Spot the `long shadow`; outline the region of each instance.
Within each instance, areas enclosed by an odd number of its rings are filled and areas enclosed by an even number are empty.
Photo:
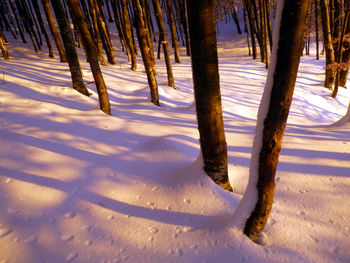
[[[206,227],[217,220],[219,216],[204,215],[158,209],[153,209],[134,205],[109,198],[85,189],[81,189],[78,193],[74,194],[74,197],[92,204],[123,214],[169,224],[185,226],[196,228]],[[51,188],[57,190],[70,194],[74,189],[71,183],[67,183],[53,178],[36,175],[3,167],[0,167],[1,174],[6,174],[6,177],[33,184]],[[189,220],[182,220],[185,218]]]

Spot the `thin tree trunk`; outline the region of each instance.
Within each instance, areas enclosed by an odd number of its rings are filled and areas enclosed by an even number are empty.
[[[84,16],[80,8],[78,0],[69,0],[68,3],[72,11],[72,16],[78,25],[80,34],[82,38],[90,66],[95,82],[98,93],[99,100],[100,104],[100,109],[105,113],[110,115],[111,113],[110,105],[107,90],[102,73],[99,66],[97,52],[95,44],[86,25]]]
[[[333,45],[332,41],[332,37],[330,25],[330,21],[329,8],[328,1],[326,0],[320,0],[320,5],[322,22],[323,34],[323,44],[325,52],[326,60],[326,65],[325,78],[324,87],[329,88],[327,89],[332,89],[333,86],[335,81],[335,73],[334,66],[335,58]]]
[[[350,60],[350,19],[348,18],[347,26],[346,29],[345,34],[346,38],[344,39],[343,46],[344,52],[343,50],[342,60],[342,64],[345,66],[340,69],[339,78],[339,86],[344,87],[346,87],[346,84],[348,76]],[[348,5],[350,5],[349,2]]]
[[[180,63],[180,59],[178,43],[176,35],[175,22],[171,0],[166,0],[167,7],[169,20],[169,26],[171,34],[172,42],[174,50],[175,60],[176,63]]]
[[[117,63],[116,62],[114,50],[110,37],[110,35],[102,12],[101,11],[100,7],[95,0],[92,1],[97,5],[95,5],[98,22],[98,27],[99,25],[101,35],[102,43],[104,47],[107,57],[109,63],[113,65]]]
[[[94,31],[94,36],[95,44],[97,48],[97,54],[102,65],[105,66],[107,65],[107,62],[102,52],[102,48],[101,47],[102,43],[101,42],[101,34],[98,25],[98,21],[96,9],[94,6],[94,4],[93,0],[88,0],[90,11],[92,18],[92,23]]]
[[[12,2],[12,1],[13,0],[9,1],[11,9],[12,9],[12,12],[15,18],[15,19],[18,29],[19,32],[22,40],[24,42],[22,43],[27,43],[26,39],[25,38],[23,33],[21,21],[17,14],[16,10]]]
[[[134,8],[134,17],[136,25],[136,29],[140,47],[143,60],[145,68],[150,89],[152,103],[158,106],[160,105],[159,102],[158,88],[153,68],[149,50],[147,38],[147,34],[143,17],[142,8],[139,0],[133,0]]]
[[[77,53],[75,47],[73,36],[69,24],[68,19],[65,12],[64,7],[61,0],[50,0],[53,7],[55,14],[60,30],[65,49],[72,78],[73,88],[84,95],[89,96],[90,94],[87,89],[83,81],[82,73]]]
[[[218,61],[216,35],[214,17],[214,7],[213,0],[187,0],[187,7],[190,39],[193,79],[194,86],[198,125],[200,136],[200,142],[204,165],[204,170],[213,181],[226,190],[233,191],[228,179],[227,156],[227,149],[222,112],[219,75],[218,68]]]
[[[122,4],[124,23],[124,28],[127,45],[128,46],[131,57],[131,69],[136,72],[137,66],[136,56],[134,44],[132,38],[132,32],[131,34],[132,29],[129,17],[129,13],[128,9],[127,2],[126,0],[122,0],[121,2]]]
[[[56,47],[58,51],[60,57],[60,61],[63,62],[67,62],[67,58],[61,40],[59,36],[58,31],[56,27],[55,22],[51,9],[50,5],[49,0],[41,0],[42,4],[44,8],[45,13],[50,29],[52,35],[54,39]]]
[[[274,63],[270,68],[268,75],[268,79],[262,100],[259,110],[257,127],[253,145],[253,149],[260,149],[259,154],[253,155],[250,168],[250,179],[245,197],[250,194],[258,192],[257,200],[254,208],[245,224],[244,233],[252,240],[256,242],[267,221],[272,207],[275,184],[274,180],[280,151],[293,94],[302,49],[304,28],[309,0],[284,0],[284,3],[278,15],[281,15],[280,24],[275,27],[279,36],[279,40],[273,48],[273,58]]]
[[[168,80],[168,85],[171,87],[175,88],[174,80],[173,75],[172,68],[169,55],[168,44],[167,40],[164,26],[162,17],[161,8],[159,1],[160,0],[152,0],[154,8],[156,18],[159,30],[161,44],[162,44],[166,64]]]
[[[252,6],[251,5],[249,0],[244,0],[244,2],[246,9],[248,17],[250,32],[251,37],[252,49],[253,59],[257,59],[257,49],[255,40],[256,36],[256,32],[255,27],[253,20]]]
[[[319,27],[318,23],[319,19],[318,4],[318,0],[314,0],[314,13],[315,33],[316,51],[316,60],[319,60]]]
[[[347,29],[349,18],[350,8],[348,8],[348,9],[345,16],[344,23],[342,28],[340,37],[339,41],[339,45],[337,57],[336,63],[337,62],[336,76],[335,85],[334,89],[332,93],[332,97],[334,98],[337,96],[339,84],[340,74],[340,68],[339,68],[343,53],[343,41],[344,35]]]
[[[33,4],[36,15],[40,26],[41,31],[44,35],[49,51],[49,57],[53,58],[54,57],[52,45],[49,37],[46,31],[43,20],[41,16],[41,14],[38,2],[36,1],[38,0],[32,0],[32,4]]]
[[[190,43],[189,36],[188,27],[187,23],[186,14],[186,6],[184,0],[180,0],[181,20],[181,23],[183,27],[183,31],[185,36],[186,48],[186,52],[187,56],[190,56],[190,46],[189,41]]]

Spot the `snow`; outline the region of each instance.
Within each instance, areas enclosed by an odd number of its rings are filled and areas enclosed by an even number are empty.
[[[54,262],[311,262],[350,262],[350,230],[350,123],[331,126],[346,114],[350,98],[349,90],[341,89],[336,99],[331,98],[330,91],[322,87],[324,61],[315,61],[314,56],[302,57],[292,106],[276,176],[276,193],[271,215],[262,235],[260,245],[251,242],[234,223],[233,218],[248,182],[249,166],[258,110],[267,74],[263,64],[248,57],[244,36],[235,35],[235,26],[222,24],[218,38],[224,120],[229,153],[229,171],[234,193],[226,192],[214,184],[203,172],[199,148],[199,140],[194,109],[190,61],[182,48],[182,64],[172,64],[177,91],[167,86],[166,71],[163,61],[157,63],[161,108],[151,104],[146,76],[140,63],[137,72],[131,71],[124,55],[117,49],[118,65],[102,67],[112,105],[112,116],[105,115],[99,109],[96,90],[93,84],[87,84],[93,95],[88,98],[72,90],[68,66],[47,56],[47,49],[36,55],[29,45],[9,38],[10,61],[0,60],[0,70],[4,77],[0,84],[0,262]],[[80,53],[86,83],[93,79],[88,65]]]

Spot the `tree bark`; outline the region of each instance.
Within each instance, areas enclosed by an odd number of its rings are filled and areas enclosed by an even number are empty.
[[[175,88],[174,80],[173,75],[172,68],[169,55],[168,44],[167,40],[164,26],[162,17],[161,8],[159,1],[160,0],[152,0],[154,8],[156,18],[159,30],[161,45],[162,43],[163,48],[167,71],[168,83],[169,86]]]
[[[3,32],[2,31],[0,27],[0,49],[1,49],[4,60],[9,60],[9,55],[7,47],[7,44],[4,38]]]
[[[52,45],[45,28],[41,14],[38,2],[36,1],[38,0],[32,0],[32,1],[37,18],[40,26],[41,31],[44,35],[49,51],[49,57],[53,58],[54,57]]]
[[[227,157],[227,149],[222,112],[219,75],[218,68],[218,62],[216,34],[214,19],[214,7],[213,0],[187,0],[187,7],[190,39],[193,79],[195,94],[196,107],[201,149],[204,163],[204,170],[213,181],[226,190],[232,191],[228,178]]]
[[[346,84],[348,76],[350,60],[350,19],[348,18],[347,26],[345,32],[345,37],[343,43],[343,49],[344,49],[342,57],[342,61],[341,61],[344,66],[345,67],[341,67],[339,75],[339,86],[344,87],[346,87]],[[350,5],[349,3],[348,6]]]
[[[132,29],[129,17],[129,13],[127,4],[126,0],[122,0],[121,2],[122,4],[124,23],[124,28],[126,40],[127,48],[129,48],[129,50],[131,57],[131,69],[136,72],[137,66],[136,56],[134,44],[132,38],[132,32],[131,34]]]
[[[332,37],[330,23],[329,7],[328,2],[327,0],[320,0],[321,17],[322,21],[323,37],[323,43],[325,52],[326,60],[326,65],[325,78],[324,87],[329,88],[327,89],[332,89],[333,86],[335,81],[335,72],[334,67],[335,57],[333,45],[332,41]]]
[[[155,72],[154,72],[150,55],[147,38],[147,34],[143,17],[142,8],[139,0],[133,0],[134,10],[134,16],[136,29],[140,47],[143,60],[145,68],[150,89],[152,103],[158,106],[160,105],[159,102],[158,88],[155,76]]]
[[[258,180],[255,186],[258,193],[257,201],[253,210],[246,222],[244,232],[250,239],[256,242],[267,221],[272,207],[275,184],[274,180],[280,151],[293,94],[302,49],[303,41],[304,26],[309,3],[309,0],[285,0],[281,11],[281,21],[279,27],[275,27],[279,32],[279,39],[273,49],[274,65],[271,65],[265,90],[259,110],[259,117],[253,147],[259,147],[260,151],[259,156],[252,157],[250,169],[251,175],[258,172]]]
[[[110,105],[107,90],[102,73],[100,69],[98,61],[98,57],[96,47],[88,29],[87,25],[86,25],[84,16],[80,8],[78,0],[69,0],[68,3],[72,11],[72,15],[76,22],[84,45],[90,66],[95,82],[98,93],[99,100],[100,104],[100,109],[105,113],[110,115],[111,113]]]
[[[92,19],[92,23],[94,31],[94,37],[95,43],[97,50],[97,54],[100,61],[102,65],[106,66],[107,65],[107,61],[105,59],[104,54],[103,56],[101,45],[102,45],[101,40],[101,34],[98,25],[98,21],[96,9],[94,5],[94,1],[92,0],[88,0],[89,5]]]
[[[72,78],[73,88],[84,95],[89,96],[90,94],[87,89],[83,81],[83,79],[80,65],[75,47],[73,36],[69,24],[68,19],[65,12],[64,7],[61,0],[51,0],[51,1],[55,14],[60,30],[65,49]]]
[[[50,30],[55,42],[56,47],[58,51],[60,57],[60,61],[63,62],[67,62],[67,58],[61,40],[59,36],[58,31],[56,27],[55,22],[51,9],[50,5],[49,0],[43,0],[41,1],[44,8],[45,14],[48,21],[49,26]]]
[[[176,35],[175,22],[171,0],[166,0],[167,7],[169,20],[169,26],[171,34],[173,47],[174,49],[175,61],[176,63],[180,63],[180,59],[178,43]]]

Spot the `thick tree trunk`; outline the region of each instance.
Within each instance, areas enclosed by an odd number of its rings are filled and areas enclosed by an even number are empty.
[[[257,201],[253,210],[246,222],[244,232],[251,240],[256,242],[267,221],[272,207],[275,184],[274,179],[283,137],[293,94],[302,49],[304,28],[305,20],[309,3],[309,0],[285,0],[279,15],[281,15],[280,25],[276,24],[276,30],[279,30],[279,38],[273,49],[273,63],[270,68],[267,82],[262,101],[260,105],[258,121],[254,140],[253,149],[260,148],[259,156],[252,156],[250,170],[251,176],[246,195],[249,194],[250,187],[256,187],[258,194]],[[254,178],[257,172],[258,177],[258,181],[253,182]]]
[[[55,14],[60,30],[65,49],[72,78],[73,86],[74,89],[83,94],[89,96],[90,94],[87,89],[83,81],[83,79],[80,65],[75,47],[73,36],[69,24],[68,19],[65,12],[64,7],[61,0],[51,0],[51,1]]]
[[[149,12],[147,11],[149,7],[148,6],[148,0],[146,4],[146,0],[139,0],[142,12],[142,15],[144,23],[146,36],[147,41],[148,45],[149,54],[153,70],[153,71],[156,76],[156,63],[154,55],[154,51],[152,39],[151,34],[151,29],[150,25],[151,25],[150,21]]]
[[[155,12],[157,22],[159,30],[160,38],[161,43],[163,47],[164,55],[166,64],[168,80],[168,85],[171,87],[175,88],[174,80],[173,76],[172,67],[169,54],[168,45],[167,39],[162,17],[161,8],[159,1],[160,0],[152,0]]]
[[[133,0],[135,21],[137,34],[141,51],[142,56],[145,68],[150,89],[152,103],[158,106],[160,105],[159,102],[158,88],[155,76],[155,72],[154,72],[150,55],[147,38],[147,34],[143,17],[142,8],[139,0]]]
[[[327,89],[332,89],[333,86],[335,81],[335,72],[334,67],[335,57],[333,45],[332,41],[332,37],[330,23],[329,7],[328,2],[327,0],[320,0],[320,5],[322,22],[323,36],[323,43],[325,52],[326,60],[326,65],[325,78],[324,87],[329,88]]]
[[[41,1],[44,8],[45,14],[48,21],[49,26],[50,30],[55,42],[56,47],[58,51],[60,57],[60,61],[63,62],[67,62],[66,54],[64,49],[56,27],[55,22],[51,9],[50,5],[49,0],[43,0]]]
[[[227,150],[222,113],[221,99],[218,66],[218,61],[216,35],[214,19],[214,7],[213,0],[187,0],[187,7],[189,27],[193,77],[197,113],[198,127],[200,135],[200,140],[201,148],[204,164],[204,169],[210,178],[216,183],[226,190],[232,191],[228,178],[227,157]]]
[[[111,110],[106,86],[99,66],[97,52],[96,47],[88,29],[87,25],[86,25],[84,16],[80,8],[78,0],[69,0],[69,4],[72,11],[72,15],[74,18],[79,28],[79,31],[86,50],[86,54],[88,59],[95,82],[98,93],[100,105],[100,109],[107,114],[111,114]]]

